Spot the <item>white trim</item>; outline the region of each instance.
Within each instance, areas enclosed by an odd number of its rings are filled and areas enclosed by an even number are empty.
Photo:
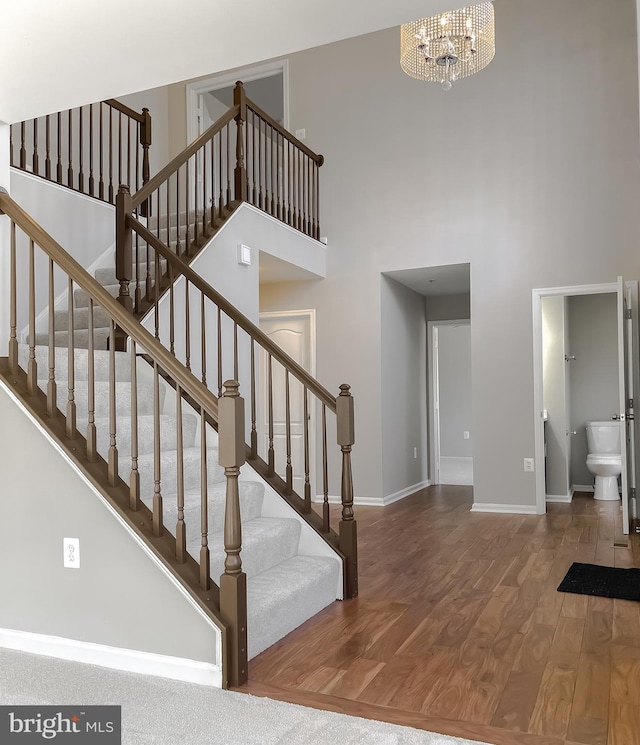
[[[381,497],[366,496],[354,497],[354,505],[367,506],[376,506],[381,507],[389,505],[406,497],[424,488],[431,486],[431,482],[427,479],[391,494]],[[329,495],[328,500],[329,504],[336,505],[341,504],[341,496]],[[324,499],[323,494],[317,494],[311,499],[315,503],[322,503]]]
[[[577,492],[587,492],[594,493],[595,489],[594,483],[589,485],[572,485],[571,489],[572,493]]]
[[[546,503],[571,503],[573,498],[573,489],[568,494],[564,495],[551,495],[547,494],[545,497]]]
[[[617,282],[607,283],[532,289],[533,352],[534,403],[534,454],[535,462],[544,463],[543,399],[542,352],[542,298],[550,296],[571,296],[610,293],[617,293]],[[535,475],[536,509],[537,514],[546,514],[546,502],[544,469],[538,468]]]
[[[297,237],[305,239],[312,244],[315,251],[321,246],[326,249],[326,244],[307,235],[300,232],[300,231],[248,202],[243,202],[225,222],[219,230],[214,234],[210,240],[214,240],[219,233],[229,222],[240,209],[245,208],[254,211],[263,217],[268,219],[282,228],[286,229]],[[323,279],[326,275],[326,270],[323,276]]]
[[[207,92],[231,86],[241,79],[244,83],[282,73],[283,79],[283,127],[289,130],[289,74],[288,59],[282,59],[267,63],[238,69],[233,72],[220,75],[215,75],[187,84],[186,89],[186,118],[188,145],[199,135],[197,118],[198,102],[198,97]]]
[[[222,688],[222,672],[219,666],[212,663],[105,645],[48,635],[9,629],[0,629],[0,647],[35,654],[139,674],[166,678],[218,688]]]
[[[471,512],[486,513],[511,514],[516,514],[533,515],[538,514],[534,505],[505,504],[487,503],[476,503],[475,501],[471,508]]]
[[[92,482],[74,462],[60,445],[50,435],[1,379],[0,386],[10,398],[44,436],[47,440],[86,484],[96,497],[98,502],[111,514],[156,566],[164,574],[198,614],[217,632],[215,636],[216,650],[216,658],[221,660],[223,655],[222,644],[222,630],[209,615],[205,613],[203,609],[159,557],[132,528],[109,502],[102,497]]]
[[[431,484],[440,484],[440,437],[439,414],[439,389],[438,366],[438,327],[452,325],[471,325],[471,319],[454,319],[450,320],[428,321],[427,325],[428,331],[428,340],[427,367],[429,402],[429,419],[428,423],[430,447],[430,462],[429,475]]]
[[[45,183],[49,186],[62,191],[67,194],[72,194],[79,198],[90,201],[94,205],[101,205],[113,212],[115,217],[115,205],[99,198],[90,196],[84,193],[50,180],[44,178],[35,174],[31,171],[26,171],[12,165],[10,170],[16,173],[37,181],[39,183]]]

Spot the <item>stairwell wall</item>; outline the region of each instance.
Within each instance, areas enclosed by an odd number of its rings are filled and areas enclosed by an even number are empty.
[[[10,329],[10,312],[8,300],[10,296],[10,255],[8,250],[10,238],[10,220],[3,215],[0,219],[0,260],[0,297],[8,299],[0,304],[0,354],[7,354]],[[0,186],[10,192],[10,151],[9,147],[10,137],[10,125],[0,121]]]

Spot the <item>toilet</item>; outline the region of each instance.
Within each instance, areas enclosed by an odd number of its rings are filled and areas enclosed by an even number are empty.
[[[586,423],[586,429],[588,453],[586,464],[588,469],[595,477],[595,484],[594,499],[599,500],[619,500],[618,477],[622,470],[622,461],[620,445],[621,441],[620,434],[622,424],[618,421],[594,421]]]

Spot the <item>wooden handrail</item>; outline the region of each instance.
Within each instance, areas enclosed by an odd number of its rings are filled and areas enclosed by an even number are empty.
[[[219,307],[241,328],[286,368],[324,404],[332,411],[336,412],[336,398],[294,360],[288,355],[264,333],[261,329],[245,316],[189,266],[185,261],[177,256],[149,230],[129,213],[126,218],[126,224],[173,266],[177,273],[181,274],[206,297]]]
[[[195,140],[184,150],[174,158],[151,179],[146,183],[144,187],[134,194],[132,198],[132,210],[138,207],[173,174],[195,154],[207,142],[233,120],[238,113],[240,107],[234,106]]]
[[[0,212],[9,216],[63,271],[74,282],[83,289],[102,307],[124,332],[153,358],[205,411],[217,418],[218,410],[217,397],[207,388],[189,371],[128,312],[76,261],[27,213],[0,186]]]
[[[288,131],[280,124],[256,104],[247,98],[247,108],[264,120],[274,129],[286,139],[294,145],[320,166],[324,164],[324,156],[320,154],[316,154],[301,141]]]
[[[145,118],[144,113],[138,112],[124,104],[115,99],[106,99],[104,103],[119,111],[127,116],[132,119],[136,120],[142,124]]]

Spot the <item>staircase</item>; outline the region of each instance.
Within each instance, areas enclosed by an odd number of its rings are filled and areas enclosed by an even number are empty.
[[[93,279],[6,194],[0,194],[0,208],[11,218],[11,326],[8,358],[0,366],[4,381],[47,415],[42,419],[69,452],[91,464],[105,499],[114,500],[139,533],[226,630],[225,683],[239,685],[248,678],[246,662],[338,598],[357,596],[357,555],[350,457],[353,440],[353,400],[346,384],[335,397],[292,360],[188,265],[240,202],[248,201],[285,223],[314,237],[319,236],[317,169],[323,162],[247,99],[239,83],[231,110],[153,178],[143,172],[143,186],[133,195],[122,185],[117,194],[105,189],[116,208],[116,267],[97,270]],[[304,413],[299,452],[293,452],[289,396],[294,385],[303,391]],[[338,533],[331,528],[329,490],[339,488],[343,499]],[[276,433],[274,397],[286,402],[282,432]],[[260,434],[256,415],[261,395],[267,403],[268,424]],[[319,442],[320,462],[314,476],[310,446],[312,427]],[[55,307],[60,273],[67,289],[67,311]],[[329,443],[334,437],[340,448],[339,469],[331,463]],[[266,361],[267,379],[257,381],[258,355]],[[312,505],[312,491],[324,495],[319,513]],[[48,287],[48,302],[36,298],[36,288]],[[305,484],[300,495],[293,490],[294,475]],[[69,162],[69,187],[82,191],[84,179],[72,183]],[[37,128],[34,123],[34,173],[37,165]],[[145,139],[150,139],[150,119],[145,112]],[[23,126],[20,165],[26,161]]]

